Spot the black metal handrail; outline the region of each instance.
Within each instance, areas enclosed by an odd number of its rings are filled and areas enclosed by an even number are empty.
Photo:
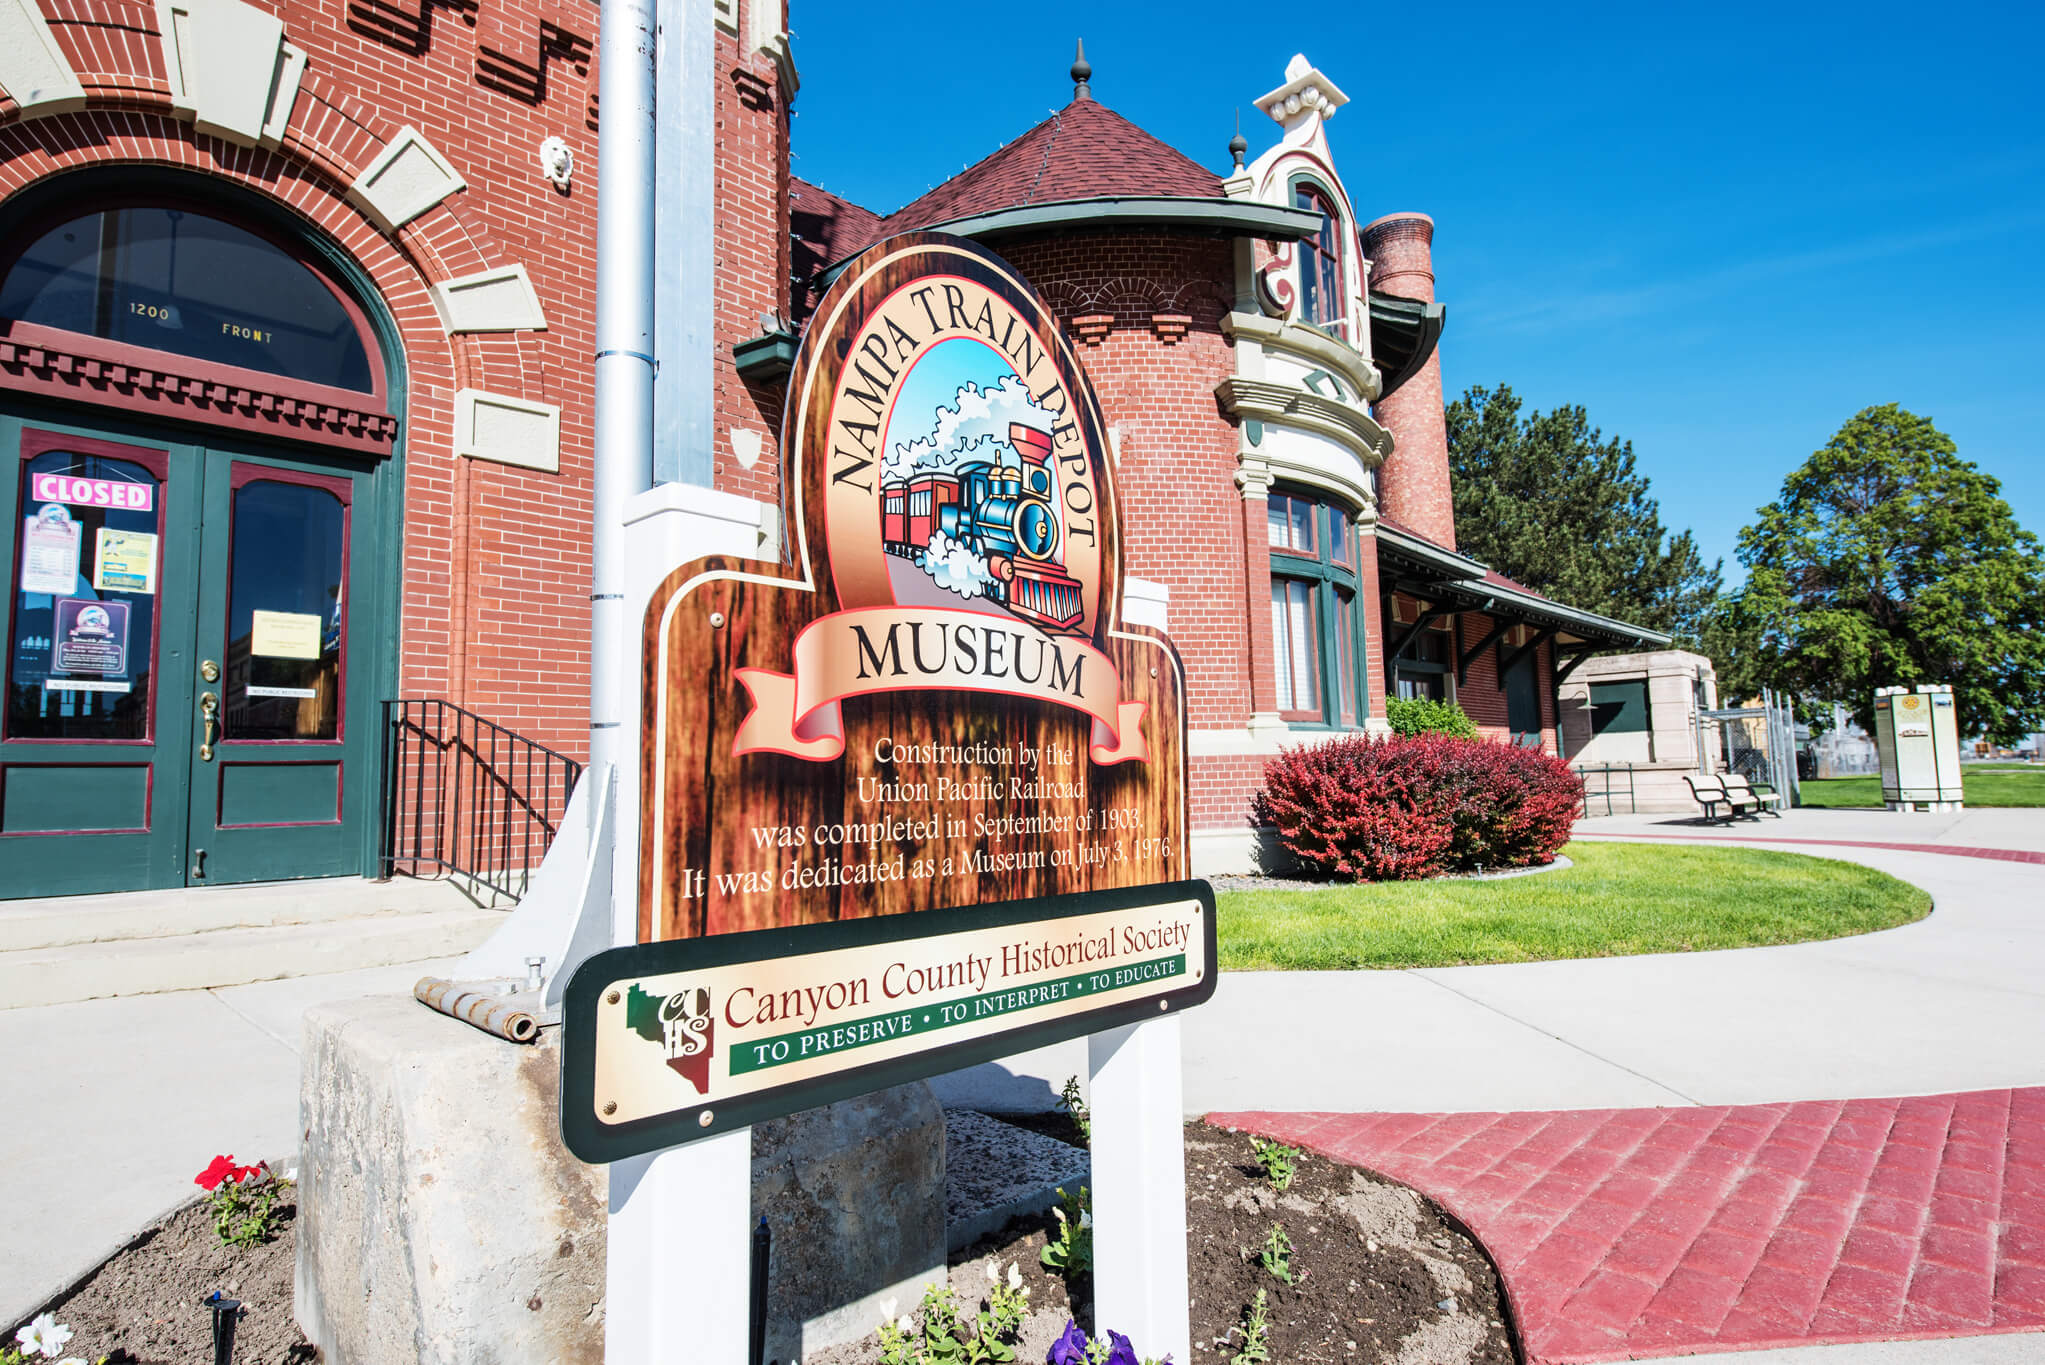
[[[1637,813],[1634,764],[1627,764],[1577,765],[1572,769],[1586,782],[1583,798],[1583,815],[1589,817],[1589,804],[1592,799],[1603,798],[1606,808],[1604,814],[1608,816],[1616,813],[1614,798],[1621,794],[1627,796],[1629,813]],[[1614,776],[1621,773],[1626,777],[1625,791],[1621,793],[1614,786]],[[1589,788],[1588,780],[1593,775],[1598,775],[1602,780],[1601,789],[1594,791]]]
[[[443,699],[383,700],[385,793],[380,876],[449,877],[463,881],[471,892],[493,904],[523,897],[531,874],[553,841],[584,765]]]

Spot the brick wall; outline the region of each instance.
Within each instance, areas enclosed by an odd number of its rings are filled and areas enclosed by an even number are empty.
[[[714,333],[717,362],[712,435],[716,488],[775,504],[780,498],[780,439],[785,387],[779,379],[763,383],[742,378],[734,366],[733,347],[761,334],[763,313],[786,318],[789,312],[789,111],[774,61],[764,53],[746,53],[739,39],[720,30],[717,42],[715,248],[716,291]],[[762,433],[760,455],[749,469],[740,461],[734,446],[733,429]],[[768,5],[777,11],[773,27],[784,27],[786,0],[747,0],[747,6]],[[748,32],[749,16],[741,15],[740,32]]]
[[[1219,411],[1214,387],[1234,369],[1232,346],[1219,327],[1233,293],[1233,253],[1227,240],[1132,233],[1072,235],[997,248],[1038,289],[1070,331],[1075,318],[1107,319],[1103,333],[1090,323],[1074,345],[1118,446],[1126,572],[1170,588],[1170,633],[1187,663],[1192,727],[1240,727],[1250,711],[1245,564],[1242,497],[1234,483],[1238,431]],[[1184,336],[1156,319],[1186,318]]]
[[[448,697],[544,744],[578,756],[585,752],[596,215],[595,8],[552,0],[334,0],[334,4],[266,3],[309,59],[287,139],[276,152],[246,149],[200,134],[170,114],[154,6],[126,0],[44,0],[54,30],[95,106],[82,113],[0,124],[0,196],[59,170],[87,164],[166,163],[235,182],[284,203],[361,263],[401,332],[407,383],[400,693]],[[717,40],[717,260],[715,472],[719,487],[771,501],[778,498],[780,385],[743,382],[730,362],[731,346],[759,333],[761,313],[787,314],[787,110],[775,64],[720,30]],[[551,474],[452,456],[454,392],[469,387],[560,405],[560,472]],[[346,187],[404,124],[416,126],[465,179],[468,188],[389,235],[347,200]],[[515,262],[524,264],[547,317],[547,330],[446,336],[426,292],[432,283]],[[572,187],[559,191],[539,174],[539,143],[558,134],[576,156]],[[761,432],[762,453],[750,469],[734,457],[732,427]]]
[[[1189,803],[1192,827],[1196,831],[1241,830],[1250,825],[1251,798],[1262,785],[1264,768],[1269,760],[1266,756],[1205,756],[1192,759],[1189,765]]]
[[[275,151],[244,148],[201,134],[171,114],[153,6],[122,0],[44,0],[54,34],[85,85],[89,108],[79,113],[0,124],[0,196],[64,168],[151,162],[233,182],[281,203],[344,249],[369,275],[400,332],[406,375],[401,692],[450,697],[552,746],[577,754],[586,747],[584,690],[562,682],[586,676],[595,209],[594,12],[531,0],[480,0],[469,6],[267,4],[309,59],[284,143]],[[551,474],[452,458],[453,397],[468,386],[560,405],[562,413],[561,471]],[[383,232],[346,199],[345,188],[404,124],[415,126],[447,157],[469,186],[392,234]],[[427,293],[430,283],[523,262],[548,317],[547,331],[446,336]],[[539,174],[537,148],[551,134],[567,138],[577,159],[572,189],[559,192]]]

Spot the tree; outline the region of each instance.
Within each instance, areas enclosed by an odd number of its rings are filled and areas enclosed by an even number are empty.
[[[1540,593],[1585,610],[1670,633],[1683,648],[1698,648],[1721,587],[1721,563],[1705,564],[1689,531],[1669,535],[1645,477],[1637,472],[1630,442],[1603,436],[1579,405],[1521,416],[1522,401],[1504,385],[1492,390],[1474,386],[1445,409],[1459,549]]]
[[[2045,562],[2038,539],[2018,525],[1996,479],[1960,457],[1953,441],[1930,422],[1892,403],[1863,410],[1785,481],[1781,494],[1740,537],[1738,556],[1750,571],[1737,614],[1760,631],[1763,668],[1770,681],[1809,700],[1843,701],[1863,727],[1873,730],[1873,689],[1884,685],[1942,683],[1953,686],[1962,735],[1985,733],[1995,743],[2015,743],[2045,716]]]

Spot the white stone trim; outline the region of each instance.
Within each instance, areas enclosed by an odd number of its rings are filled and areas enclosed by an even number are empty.
[[[1302,54],[1296,54],[1286,66],[1286,83],[1254,100],[1255,107],[1290,130],[1304,119],[1317,115],[1324,121],[1349,102],[1349,97]]]
[[[84,90],[61,47],[57,43],[36,0],[0,0],[0,87],[16,100],[22,120],[84,108]]]
[[[1310,488],[1337,496],[1359,509],[1355,519],[1359,531],[1367,525],[1374,535],[1378,514],[1375,491],[1366,483],[1352,479],[1335,469],[1289,459],[1281,453],[1271,453],[1252,447],[1239,452],[1235,479],[1245,498],[1267,497],[1272,487],[1279,482]]]
[[[277,145],[285,136],[307,60],[305,52],[285,41],[282,19],[242,0],[157,0],[159,44],[174,111],[192,119],[197,131],[244,146]]]
[[[1258,834],[1253,829],[1230,829],[1194,830],[1189,835],[1189,861],[1192,874],[1202,878],[1220,875],[1250,875],[1257,871]]]
[[[1239,309],[1223,315],[1220,325],[1225,334],[1241,342],[1254,342],[1258,347],[1285,351],[1334,373],[1369,402],[1381,396],[1382,378],[1372,360],[1348,344],[1306,325]],[[1257,379],[1265,377],[1261,364],[1254,371],[1239,364],[1238,377]]]
[[[550,472],[559,471],[560,411],[559,406],[473,389],[462,389],[456,396],[455,453],[459,456]]]
[[[512,264],[433,284],[432,298],[444,330],[449,334],[547,329],[548,323],[541,303],[523,264]]]
[[[1188,755],[1194,757],[1276,756],[1292,736],[1282,720],[1278,720],[1275,728],[1260,726],[1233,728],[1194,728],[1188,730]]]
[[[783,0],[748,0],[746,49],[750,52],[765,54],[775,63],[780,85],[780,96],[784,103],[792,99],[800,88],[788,32],[783,24],[784,13]]]
[[[406,124],[358,176],[349,188],[350,197],[386,230],[393,232],[468,186],[446,157],[416,128]]]
[[[307,53],[286,41],[281,47],[270,98],[268,115],[260,132],[261,145],[274,148],[280,145],[287,133],[290,119],[295,108],[296,98],[307,64]]]

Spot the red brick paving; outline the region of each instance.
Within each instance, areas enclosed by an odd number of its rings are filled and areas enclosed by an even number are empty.
[[[1644,839],[1670,839],[1674,840],[1833,846],[1883,849],[2045,865],[2045,852],[1999,848],[1876,841],[1771,837],[1760,829],[1741,834],[1633,833],[1577,831],[1572,837],[1627,842]]]
[[[2045,1330],[2045,1087],[1904,1098],[1691,1108],[1466,1114],[1219,1113],[1211,1122],[1276,1137],[1404,1181],[1438,1201],[1473,1230],[1501,1269],[1531,1365],[1613,1361],[1709,1351]]]

